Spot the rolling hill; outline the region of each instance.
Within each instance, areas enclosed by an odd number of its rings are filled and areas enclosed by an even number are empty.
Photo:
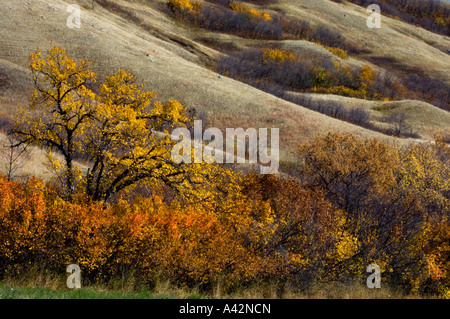
[[[211,127],[223,129],[230,127],[280,127],[281,158],[285,162],[295,161],[295,148],[301,142],[328,132],[350,133],[362,137],[373,137],[399,143],[409,142],[413,139],[394,137],[325,115],[267,93],[241,81],[217,73],[214,67],[219,58],[228,53],[256,47],[274,46],[302,54],[309,53],[328,59],[339,59],[316,43],[300,39],[267,40],[251,39],[228,33],[216,32],[196,27],[175,18],[167,7],[166,0],[135,1],[39,0],[18,1],[7,0],[0,2],[0,118],[11,118],[20,107],[26,106],[33,86],[28,68],[28,55],[39,47],[44,50],[56,46],[63,47],[72,58],[92,60],[92,69],[102,78],[122,68],[134,73],[147,90],[156,92],[160,100],[176,99],[193,111]],[[327,0],[281,1],[263,1],[259,7],[255,1],[247,1],[248,5],[274,15],[281,14],[284,18],[305,20],[312,26],[325,25],[365,50],[341,61],[350,66],[369,65],[378,72],[396,71],[394,75],[415,74],[450,86],[450,55],[450,37],[437,34],[393,18],[383,17],[381,29],[370,29],[365,25],[368,14],[364,8],[347,2],[339,3]],[[312,99],[337,101],[347,107],[355,107],[367,110],[373,123],[389,126],[386,115],[400,112],[405,114],[410,128],[421,137],[415,140],[431,140],[436,133],[447,133],[450,126],[450,114],[428,102],[411,99],[392,101],[370,101],[327,94],[326,95],[307,93]],[[69,28],[66,23],[70,13],[66,11],[70,4],[78,4],[81,9],[81,28]],[[219,8],[217,1],[199,1]],[[36,156],[40,162],[44,156]]]

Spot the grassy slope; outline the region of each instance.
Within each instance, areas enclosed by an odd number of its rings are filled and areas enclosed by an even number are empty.
[[[368,111],[371,122],[381,127],[392,127],[395,125],[387,117],[400,113],[405,114],[407,123],[412,131],[420,135],[422,140],[432,140],[437,135],[444,134],[450,125],[450,113],[425,102],[412,100],[394,101],[382,102],[384,101],[372,101],[327,94],[318,94],[298,93],[298,94],[311,97],[313,101],[335,101],[340,103],[347,108],[360,108]]]
[[[294,292],[287,289],[283,295],[279,296],[274,286],[267,286],[249,287],[246,289],[230,295],[223,295],[218,291],[212,295],[207,295],[200,293],[194,288],[189,290],[185,289],[178,289],[166,283],[159,285],[152,290],[134,290],[131,286],[114,289],[100,286],[91,286],[73,290],[63,287],[60,283],[55,286],[56,282],[48,283],[17,283],[9,281],[4,282],[0,282],[0,299],[116,299],[209,299],[213,298],[224,299],[312,299],[417,299],[423,297],[416,295],[405,295],[386,287],[382,289],[369,289],[365,286],[361,284],[324,285],[316,288],[307,294],[305,293]],[[64,283],[64,278],[61,278],[60,282]]]
[[[322,23],[337,30],[349,39],[363,45],[372,52],[369,56],[379,56],[396,59],[398,62],[411,68],[416,68],[424,72],[431,77],[450,83],[450,75],[448,71],[450,67],[450,56],[432,45],[450,49],[450,37],[436,34],[401,21],[383,16],[381,21],[382,25],[380,29],[369,29],[366,25],[366,20],[369,15],[365,8],[346,2],[339,4],[326,0],[306,0],[300,1],[292,0],[280,1],[276,6],[295,16],[301,17],[313,23]]]
[[[254,41],[189,29],[164,14],[166,0],[145,1],[113,1],[134,14],[146,25],[146,31],[121,17],[97,5],[92,10],[90,1],[78,1],[42,0],[30,1],[28,5],[20,1],[7,0],[0,3],[0,11],[6,13],[0,20],[0,73],[7,76],[6,86],[0,87],[0,113],[13,114],[18,106],[24,106],[31,91],[31,83],[28,76],[27,55],[39,45],[43,50],[57,44],[66,49],[70,55],[78,59],[85,58],[93,61],[92,67],[102,78],[120,68],[125,68],[135,73],[146,89],[157,92],[160,100],[177,99],[190,108],[195,108],[201,116],[208,119],[208,126],[225,127],[279,127],[283,159],[290,158],[289,154],[299,142],[313,138],[318,133],[337,131],[392,140],[396,140],[342,121],[331,118],[277,98],[234,80],[227,78],[220,79],[217,74],[206,68],[204,62],[220,53],[204,46],[195,39],[214,36],[221,39],[236,40],[237,44],[243,47],[251,45]],[[338,4],[324,0],[297,1],[288,0],[270,6],[266,10],[279,9],[314,23],[320,22],[336,28],[351,39],[364,42],[375,56],[396,57],[401,62],[428,72],[431,76],[450,81],[448,71],[450,64],[449,56],[426,43],[423,39],[450,47],[449,39],[392,19],[383,18],[383,29],[369,30],[365,25],[366,14],[364,9],[350,4]],[[83,6],[81,29],[69,29],[66,25],[67,5],[77,3]],[[286,42],[286,46],[296,46],[300,49],[320,50],[325,54],[322,48],[302,41]],[[430,110],[432,105],[425,108],[415,107],[415,110]],[[364,63],[357,60],[349,63]],[[425,122],[425,126],[434,125]]]

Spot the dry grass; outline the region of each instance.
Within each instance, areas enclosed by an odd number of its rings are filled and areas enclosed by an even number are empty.
[[[241,289],[235,293],[225,295],[225,298],[250,299],[414,299],[423,298],[423,296],[406,294],[394,290],[387,286],[383,286],[379,289],[369,289],[366,285],[358,283],[347,283],[334,282],[336,283],[316,284],[306,291],[296,291],[287,286],[281,289],[275,285],[267,284],[261,284]],[[220,290],[213,296],[217,298],[221,297]]]
[[[22,157],[23,161],[23,165],[15,172],[13,178],[15,179],[24,180],[30,177],[34,176],[45,181],[47,181],[54,177],[55,177],[54,172],[51,172],[47,167],[45,163],[47,162],[46,151],[38,147],[32,146],[27,149],[27,157]],[[4,147],[8,145],[5,134],[0,131],[0,174],[7,174],[7,167],[8,159],[3,151]],[[77,163],[78,167],[83,171],[87,170],[87,166],[82,163]],[[56,154],[53,155],[60,161],[63,162],[63,156]]]
[[[220,285],[216,285],[212,294],[204,294],[199,288],[180,288],[173,285],[170,281],[161,279],[155,282],[152,288],[138,285],[131,279],[124,281],[116,279],[106,284],[82,285],[82,296],[77,296],[85,299],[94,298],[159,298],[194,299],[204,298],[223,299],[248,299],[252,300],[277,299],[412,299],[435,298],[434,296],[424,296],[412,294],[405,294],[383,285],[378,289],[371,289],[361,283],[339,283],[341,282],[316,284],[307,291],[296,291],[287,286],[282,289],[275,284],[265,283],[256,284],[245,288],[239,288],[235,293],[223,293]],[[66,282],[68,274],[55,275],[33,269],[19,277],[6,278],[0,282],[0,290],[5,287],[13,287],[23,291],[27,298],[70,298],[71,292],[67,289]]]
[[[9,286],[21,287],[32,288],[45,288],[54,290],[59,289],[64,289],[66,286],[66,276],[56,276],[53,274],[46,272],[38,271],[35,269],[33,269],[24,273],[19,277],[10,277],[6,278],[1,281],[2,285]]]

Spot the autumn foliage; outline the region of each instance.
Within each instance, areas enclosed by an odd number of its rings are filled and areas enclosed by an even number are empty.
[[[402,151],[375,140],[360,141],[350,136],[329,135],[302,146],[300,151],[304,160],[299,181],[267,176],[247,175],[238,185],[240,194],[223,197],[221,205],[189,204],[157,195],[120,198],[107,208],[81,194],[70,202],[63,200],[53,186],[33,178],[24,183],[10,181],[4,176],[0,177],[0,273],[2,277],[19,275],[38,265],[41,270],[62,273],[68,264],[77,263],[82,269],[85,283],[107,282],[113,278],[132,278],[136,284],[152,286],[157,279],[168,278],[174,285],[203,287],[207,291],[219,283],[228,291],[263,280],[275,281],[282,287],[288,283],[307,290],[313,282],[349,280],[364,281],[367,264],[374,263],[380,265],[384,282],[404,291],[449,295],[449,190],[448,150],[443,145],[412,147]]]
[[[375,140],[362,141],[350,136],[330,134],[300,148],[303,160],[298,180],[267,176],[247,175],[237,185],[240,193],[222,197],[221,205],[188,204],[160,195],[120,198],[107,208],[79,194],[72,202],[64,201],[52,185],[32,178],[25,182],[8,181],[5,176],[0,177],[0,273],[1,277],[19,275],[38,265],[41,270],[62,274],[69,263],[80,264],[85,284],[107,282],[114,278],[125,280],[132,278],[135,284],[152,286],[158,279],[166,278],[175,285],[200,287],[208,291],[220,283],[224,291],[232,291],[253,283],[268,281],[283,287],[288,284],[302,290],[311,288],[312,283],[348,280],[363,281],[366,277],[365,268],[373,262],[381,266],[383,283],[407,292],[448,295],[450,287],[448,261],[450,250],[448,244],[450,233],[449,216],[448,151],[444,145],[413,147],[403,150]]]
[[[238,2],[232,2],[230,5],[230,9],[234,11],[242,13],[248,16],[252,19],[263,19],[269,21],[273,20],[272,19],[272,18],[268,13],[259,11],[259,10],[249,8],[248,6],[242,3]]]
[[[16,146],[33,144],[47,149],[47,166],[57,177],[61,192],[68,200],[80,192],[97,201],[103,201],[106,206],[108,201],[122,191],[133,188],[143,183],[150,184],[162,181],[182,195],[190,192],[198,198],[213,196],[215,186],[219,179],[225,180],[234,174],[231,170],[224,170],[217,166],[207,166],[199,164],[189,166],[175,163],[171,160],[171,149],[176,142],[171,139],[171,131],[176,127],[186,126],[190,122],[185,108],[179,101],[171,100],[165,103],[155,100],[156,93],[144,91],[136,81],[134,75],[123,70],[106,77],[97,94],[90,88],[96,80],[96,74],[89,69],[89,64],[86,60],[78,63],[69,57],[64,50],[55,47],[47,51],[47,57],[39,50],[30,55],[30,67],[35,86],[29,109],[22,109],[15,124],[13,132],[17,142]],[[196,185],[206,174],[211,184],[203,183],[203,187]],[[83,160],[87,167],[83,170],[76,161]]]
[[[168,8],[172,11],[175,12],[179,11],[180,12],[186,11],[193,14],[198,14],[202,7],[202,4],[198,2],[194,1],[186,0],[170,0],[167,4]]]
[[[130,280],[138,287],[153,287],[161,278],[178,287],[197,287],[209,293],[219,286],[223,292],[232,292],[254,284],[269,283],[277,286],[281,295],[286,286],[298,291],[306,291],[316,284],[326,282],[365,282],[367,265],[375,263],[381,267],[383,283],[404,292],[450,297],[450,164],[450,150],[440,137],[433,143],[400,147],[378,140],[331,133],[299,146],[297,155],[300,160],[291,178],[238,172],[213,164],[174,165],[167,154],[172,144],[166,135],[172,127],[185,125],[188,119],[180,102],[154,102],[155,93],[143,91],[132,74],[121,70],[105,79],[97,93],[89,89],[87,80],[97,80],[86,61],[79,64],[68,58],[63,50],[54,48],[45,59],[40,52],[31,55],[31,66],[36,86],[31,101],[32,109],[41,111],[42,116],[37,118],[24,109],[14,128],[19,145],[34,144],[52,151],[48,165],[57,173],[46,183],[33,177],[21,182],[0,174],[0,278],[18,276],[31,271],[64,274],[67,266],[74,263],[81,267],[84,285]],[[295,65],[303,58],[292,52],[273,49],[263,49],[252,53],[263,66]],[[357,73],[348,74],[358,79],[359,90],[370,94],[375,76],[369,67],[364,67]],[[335,74],[313,67],[314,83],[328,88],[327,80],[351,71],[343,67]],[[87,169],[79,168],[81,159]]]
[[[346,211],[346,217],[343,229],[353,247],[347,260],[349,272],[373,260],[384,269],[383,274],[393,285],[409,291],[425,293],[433,291],[448,296],[449,288],[448,260],[449,256],[448,243],[449,215],[450,211],[449,200],[449,146],[439,141],[432,145],[412,145],[405,148],[399,148],[375,140],[367,139],[362,141],[350,136],[335,134],[329,134],[322,138],[317,138],[314,143],[301,145],[300,150],[304,162],[300,171],[300,175],[307,188],[324,190],[327,199],[337,207]]]

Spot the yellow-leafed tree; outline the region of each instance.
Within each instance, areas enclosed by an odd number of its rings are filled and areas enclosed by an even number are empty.
[[[84,192],[93,200],[107,202],[113,195],[142,183],[152,184],[165,183],[183,197],[187,197],[211,201],[215,194],[223,193],[223,189],[215,192],[217,182],[221,179],[234,180],[234,174],[216,165],[175,163],[171,160],[171,150],[175,142],[170,138],[170,130],[176,127],[184,127],[189,121],[184,108],[178,101],[172,100],[164,104],[159,101],[153,101],[157,94],[151,92],[146,92],[137,84],[134,76],[128,72],[121,70],[105,79],[100,85],[98,95],[88,88],[96,79],[96,74],[89,69],[89,61],[82,61],[78,64],[66,54],[64,50],[55,47],[47,51],[47,57],[43,58],[40,50],[30,55],[30,65],[35,87],[31,100],[30,110],[22,110],[15,126],[15,132],[20,144],[27,143],[45,147],[49,150],[49,166],[57,172],[63,187],[65,197],[71,199],[76,192]],[[76,163],[80,159],[86,167],[83,172]]]

